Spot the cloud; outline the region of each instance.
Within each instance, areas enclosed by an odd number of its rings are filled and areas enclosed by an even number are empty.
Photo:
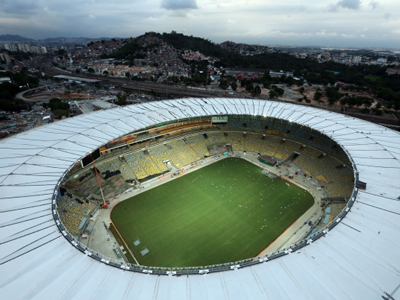
[[[40,10],[41,4],[42,1],[28,0],[5,0],[0,2],[2,5],[2,10],[7,13],[17,15],[23,15],[35,12],[39,10]]]
[[[161,7],[168,10],[172,10],[191,9],[197,9],[198,7],[196,1],[197,0],[162,0],[161,3]]]
[[[375,1],[371,1],[369,4],[369,6],[371,6],[374,11],[378,6],[379,4],[379,2]]]
[[[342,0],[337,3],[337,5],[343,8],[353,9],[355,10],[359,9],[361,2],[361,0]]]
[[[332,12],[337,11],[338,8],[345,8],[354,10],[358,10],[359,9],[361,4],[361,0],[341,0],[335,4],[331,4],[328,8],[328,11]]]
[[[301,5],[297,7],[297,10],[302,13],[306,11],[306,7],[303,5]]]
[[[330,4],[328,7],[328,11],[330,12],[334,12],[337,11],[338,7],[338,5],[336,4]]]

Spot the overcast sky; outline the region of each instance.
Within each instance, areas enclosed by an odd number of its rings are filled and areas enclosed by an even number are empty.
[[[207,38],[217,43],[229,40],[237,42],[264,44],[377,47],[387,47],[400,48],[400,0],[246,0],[67,0],[0,0],[0,34],[17,34],[30,38],[39,39],[49,37],[135,37],[149,31],[161,32],[170,32],[174,30],[185,34]]]

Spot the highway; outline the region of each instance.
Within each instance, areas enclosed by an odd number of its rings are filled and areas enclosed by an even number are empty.
[[[84,73],[76,74],[72,74],[69,72],[54,68],[53,66],[46,64],[41,64],[44,71],[53,75],[67,75],[81,78],[94,79],[100,80],[105,83],[109,83],[129,92],[142,92],[146,93],[155,92],[164,97],[172,96],[177,97],[202,97],[206,98],[213,97],[226,97],[235,98],[237,97],[246,98],[246,96],[239,93],[238,95],[234,94],[230,94],[226,91],[221,90],[217,91],[206,90],[195,88],[191,88],[184,86],[156,83],[153,82],[133,81],[126,78],[118,78]]]
[[[124,90],[134,92],[146,92],[144,93],[155,92],[166,97],[170,96],[181,97],[233,97],[228,92],[224,91],[213,91],[202,89],[194,88],[190,88],[185,86],[181,86],[165,84],[159,84],[151,82],[135,81],[130,81],[126,78],[117,78],[83,74],[75,75],[75,77],[95,79],[101,80],[105,83],[109,83],[118,87]]]

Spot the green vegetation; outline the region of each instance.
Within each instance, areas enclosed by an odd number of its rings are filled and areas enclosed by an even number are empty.
[[[215,63],[215,67],[257,69],[266,73],[261,78],[247,79],[244,87],[251,83],[263,84],[267,89],[271,84],[285,83],[289,85],[300,84],[304,79],[311,84],[333,85],[336,81],[340,81],[351,85],[350,89],[361,91],[370,91],[377,97],[387,101],[386,107],[400,109],[400,75],[390,75],[385,74],[386,69],[376,65],[358,65],[350,66],[330,61],[323,63],[310,59],[300,59],[285,53],[267,53],[251,56],[244,56],[236,52],[225,49],[209,40],[185,35],[173,31],[169,33],[146,33],[146,35],[157,37],[168,43],[177,49],[199,51],[205,55],[220,59]],[[127,59],[131,65],[134,58],[143,58],[146,51],[159,45],[149,45],[144,48],[134,41],[125,45],[116,52],[106,57],[114,57],[118,59]],[[200,70],[204,71],[208,61],[192,62],[184,61],[191,67],[190,78],[184,78],[184,83],[188,85],[208,83],[206,72],[199,73]],[[290,77],[272,78],[268,75],[270,70],[279,70],[292,71],[295,77],[302,78],[300,83]],[[330,104],[337,102],[340,98],[330,95]],[[366,54],[371,56],[371,51]],[[357,51],[352,53],[356,55]]]
[[[5,72],[2,76],[6,77],[10,77],[10,78],[13,83],[7,82],[3,82],[0,86],[0,110],[11,111],[19,111],[18,104],[23,104],[23,100],[17,101],[15,98],[16,94],[24,90],[28,89],[28,84],[30,88],[38,87],[38,78],[29,76],[22,72],[20,73]]]
[[[143,58],[146,56],[142,53],[141,52],[145,49],[139,45],[136,41],[133,41],[121,47],[120,49],[113,53],[109,55],[105,55],[101,56],[101,58],[105,58],[112,57],[116,59],[121,59],[132,60],[136,58]]]
[[[49,103],[44,103],[43,106],[45,107],[49,107],[54,115],[57,116],[61,117],[62,116],[66,116],[66,118],[69,114],[69,104],[64,102],[62,102],[62,100],[57,98],[53,98],[49,100]]]
[[[0,110],[8,111],[13,112],[11,111],[16,111],[18,110],[18,106],[17,105],[14,101],[4,100],[0,100]],[[1,85],[0,87],[1,89]]]
[[[261,87],[258,85],[256,85],[253,90],[253,95],[256,96],[260,95],[261,93]]]
[[[7,82],[2,82],[4,83],[0,84],[0,100],[9,100],[7,101],[14,99],[15,96],[18,92],[22,91],[21,90],[18,85]]]
[[[210,40],[197,37],[190,36],[186,36],[180,33],[173,31],[170,33],[166,33],[160,34],[156,33],[155,36],[160,38],[174,47],[181,50],[189,50],[198,51],[207,56],[220,57],[225,55],[227,51],[220,47],[219,45],[212,42]]]
[[[361,107],[359,106],[365,105],[363,106],[369,107],[372,105],[373,101],[371,98],[365,97],[349,96],[347,96],[340,100],[340,103],[343,105],[347,105],[351,107],[356,106]]]
[[[278,87],[274,85],[273,86],[272,84],[271,89],[269,93],[270,98],[275,98],[279,96],[282,96],[284,94],[284,90],[283,89]]]
[[[319,101],[320,101],[321,97],[322,97],[322,93],[318,91],[314,94],[314,100]]]
[[[232,83],[231,81],[231,86],[234,91],[236,91],[237,87],[237,84],[234,80]]]
[[[326,95],[328,98],[328,102],[331,106],[332,105],[338,101],[344,94],[338,92],[338,88],[334,87],[326,87],[325,90]]]
[[[112,210],[111,217],[114,223],[139,262],[144,265],[174,267],[207,265],[234,261],[256,256],[279,236],[313,204],[313,198],[308,192],[279,178],[271,179],[261,173],[262,169],[244,160],[236,158],[227,158],[155,188],[144,192],[120,203]],[[151,251],[142,257],[140,252],[146,248]],[[140,245],[136,246],[132,243],[140,239]]]
[[[117,101],[115,101],[115,104],[122,106],[126,105],[128,104],[126,95],[117,95]]]
[[[368,75],[364,77],[366,78],[364,79],[367,79],[373,82],[377,82],[379,80],[379,76]]]
[[[22,72],[18,73],[6,72],[1,75],[5,77],[10,77],[13,83],[19,86],[29,85],[29,88],[33,88],[38,87],[39,81],[40,80],[36,77],[31,76],[26,74]]]

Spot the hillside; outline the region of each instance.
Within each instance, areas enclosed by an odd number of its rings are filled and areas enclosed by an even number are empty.
[[[110,38],[106,38],[104,37],[100,38],[96,38],[78,37],[67,38],[65,37],[57,37],[53,38],[46,38],[40,41],[44,43],[62,43],[81,44],[86,44],[93,41],[104,40],[110,40]]]
[[[0,35],[0,41],[5,42],[31,42],[35,41],[34,39],[30,39],[19,35],[14,35],[7,34],[3,35]]]
[[[157,37],[168,43],[177,49],[182,50],[187,50],[198,51],[207,56],[211,56],[220,58],[226,54],[226,50],[219,45],[214,43],[209,40],[197,37],[190,36],[186,36],[181,33],[176,33],[174,30],[170,33],[165,33],[161,34],[157,33],[151,33]]]

